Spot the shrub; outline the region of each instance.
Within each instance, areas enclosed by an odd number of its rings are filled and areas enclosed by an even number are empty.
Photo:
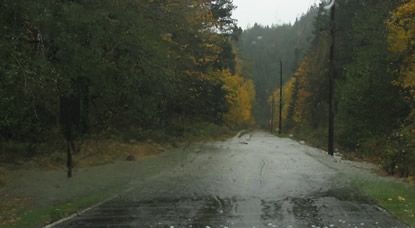
[[[411,127],[405,127],[398,131],[397,131],[389,137],[386,143],[386,146],[383,152],[382,161],[382,165],[388,173],[392,175],[397,174],[401,176],[406,177],[411,175],[415,175],[415,129],[411,129]]]

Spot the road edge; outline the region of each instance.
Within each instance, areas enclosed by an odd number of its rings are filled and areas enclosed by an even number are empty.
[[[89,207],[76,212],[64,218],[62,218],[52,223],[42,226],[42,228],[52,228],[69,220],[81,215],[106,203],[116,198],[133,190],[135,188],[131,187],[127,189],[108,198],[96,203],[93,205]]]

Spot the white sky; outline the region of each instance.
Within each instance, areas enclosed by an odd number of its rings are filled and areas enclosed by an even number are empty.
[[[242,29],[246,29],[248,25],[251,27],[256,23],[264,25],[271,25],[273,24],[278,25],[291,22],[291,23],[295,22],[295,19],[300,16],[304,13],[314,4],[318,4],[321,0],[233,0],[233,4],[238,7],[233,12],[233,18],[238,19],[238,24]]]

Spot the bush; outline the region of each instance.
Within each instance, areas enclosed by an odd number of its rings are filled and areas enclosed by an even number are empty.
[[[33,154],[33,147],[31,144],[8,140],[9,141],[4,141],[0,142],[0,161],[8,163],[13,163],[18,162],[23,159],[24,160],[29,159]]]
[[[411,129],[411,127],[407,127],[395,132],[392,136],[390,136],[387,141],[385,149],[384,149],[382,157],[382,165],[385,170],[391,175],[398,174],[403,177],[407,177],[411,175],[415,175],[415,129]]]
[[[0,188],[4,187],[6,183],[5,176],[5,171],[4,169],[0,167]]]

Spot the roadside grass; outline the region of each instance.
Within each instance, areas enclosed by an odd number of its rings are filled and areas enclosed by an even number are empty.
[[[275,132],[272,134],[280,138],[294,138],[289,135],[291,134],[287,134],[285,133],[279,134],[278,132]]]
[[[6,174],[6,170],[2,167],[0,165],[0,189],[5,186],[6,182],[5,178]]]
[[[415,186],[397,182],[376,181],[360,180],[353,180],[352,185],[365,195],[372,199],[381,206],[387,210],[387,211],[412,227],[415,227]]]
[[[153,156],[165,151],[164,147],[174,146],[178,143],[183,142],[197,142],[202,141],[225,140],[233,136],[236,132],[226,127],[207,122],[195,121],[184,125],[180,125],[163,130],[153,130],[133,132],[131,131],[103,136],[105,135],[86,136],[75,141],[75,146],[78,150],[73,153],[73,161],[75,167],[88,167],[107,164],[120,160],[124,160],[131,155],[137,159],[145,157]],[[2,166],[6,170],[13,170],[33,168],[38,168],[46,170],[65,168],[66,162],[66,152],[67,146],[66,142],[62,136],[58,136],[46,143],[31,144],[13,141],[0,141],[0,151],[8,151],[0,154],[0,187],[5,184],[5,172],[1,168]]]
[[[0,211],[0,228],[22,228],[39,227],[60,219],[86,208],[121,192],[124,188],[124,186],[118,186],[110,189],[74,199],[67,202],[61,202],[46,208],[35,207],[26,203],[18,203],[25,201],[29,203],[30,199],[24,199],[16,201],[16,199],[0,201],[1,202],[0,207],[2,208]]]
[[[327,150],[327,130],[322,128],[314,130],[308,127],[305,127],[300,130],[302,131],[297,131],[293,133],[293,137],[289,138],[293,138],[298,141],[305,141],[307,145],[309,145],[323,150]]]
[[[245,135],[247,135],[253,133],[254,130],[252,129],[247,129],[245,130],[241,130],[240,133],[238,131],[239,135],[238,138],[240,138],[244,136]],[[233,132],[234,135],[236,132]]]
[[[233,135],[235,132],[225,127],[210,123],[206,122],[200,122],[184,128],[183,131],[183,135],[181,140],[196,140],[200,141],[201,140],[225,140]]]
[[[362,193],[374,201],[379,205],[385,209],[391,214],[410,226],[415,228],[415,192],[414,177],[409,177],[407,180],[401,179],[402,182],[388,181],[359,180],[357,179],[352,181],[352,185]],[[305,140],[307,144],[325,150],[327,146],[327,134],[325,130],[326,129],[312,130],[305,128],[301,132],[297,132],[294,137],[297,140]],[[363,156],[354,152],[348,152],[343,154],[347,160],[375,162],[379,162],[378,158]],[[379,170],[377,174],[383,176],[388,175],[381,170]]]
[[[1,143],[1,148],[14,153],[1,154],[0,175],[0,228],[23,227],[39,227],[49,222],[57,220],[95,204],[117,193],[121,192],[124,186],[104,190],[70,200],[66,202],[56,202],[43,207],[35,206],[31,198],[24,197],[12,198],[7,195],[7,174],[15,170],[26,169],[40,169],[45,171],[65,168],[66,158],[66,142],[61,139],[57,139],[51,143],[38,145],[34,154],[29,156],[28,146],[17,142]],[[154,132],[146,138],[139,138],[131,136],[126,140],[119,137],[102,137],[98,136],[85,138],[77,142],[77,146],[80,150],[73,153],[74,165],[77,168],[90,167],[112,163],[118,160],[125,160],[131,155],[138,159],[153,156],[163,152],[168,148],[182,142],[188,143],[193,142],[217,140],[225,140],[233,136],[235,132],[228,128],[209,123],[199,122],[195,122],[194,124],[184,127],[178,136],[174,136],[168,135],[164,132]],[[9,157],[1,157],[9,154]]]

